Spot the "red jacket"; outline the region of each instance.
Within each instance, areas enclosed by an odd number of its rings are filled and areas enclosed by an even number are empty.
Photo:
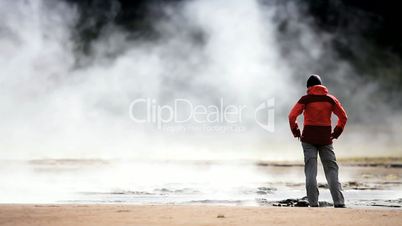
[[[347,122],[347,115],[341,104],[337,99],[337,98],[329,94],[327,88],[322,85],[316,85],[308,88],[307,95],[302,96],[298,102],[294,105],[289,114],[289,121],[291,129],[295,137],[300,137],[300,131],[297,124],[297,118],[302,112],[304,116],[304,128],[301,137],[301,141],[304,142],[316,145],[325,145],[332,144],[332,138],[338,138],[342,132]],[[331,116],[332,112],[338,117],[338,121],[333,133],[331,133]]]

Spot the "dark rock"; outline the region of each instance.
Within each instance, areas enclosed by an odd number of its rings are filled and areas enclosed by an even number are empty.
[[[319,188],[323,188],[328,189],[329,188],[328,184],[324,183],[319,183],[318,186]]]
[[[298,200],[296,204],[293,206],[300,207],[308,207],[309,206],[309,202],[305,200]]]
[[[304,197],[300,199],[289,199],[281,200],[272,204],[274,206],[280,207],[284,206],[289,207],[308,207],[309,205],[309,203],[307,197]],[[333,204],[325,201],[318,202],[320,207],[324,207],[333,206]]]

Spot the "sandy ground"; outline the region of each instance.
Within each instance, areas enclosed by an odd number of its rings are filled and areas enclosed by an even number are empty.
[[[355,226],[362,225],[368,226],[373,225],[402,225],[402,210],[372,209],[352,209],[316,208],[252,207],[203,206],[197,206],[189,205],[185,206],[173,205],[0,205],[0,225],[16,225],[21,226],[28,225],[33,226],[38,225],[45,226],[54,225],[61,226],[72,225],[76,226],[81,225],[94,225],[98,226],[111,225],[115,226],[124,225],[152,226],[157,225],[172,226],[181,225],[186,226],[197,225],[208,226],[219,225],[244,226],[251,225],[255,226],[264,225],[296,225],[301,226],[306,225],[325,225],[329,226],[342,225],[342,226],[351,225]]]

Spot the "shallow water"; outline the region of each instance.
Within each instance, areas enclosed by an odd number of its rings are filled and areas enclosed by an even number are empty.
[[[0,176],[2,180],[0,187],[0,203],[119,203],[142,204],[214,204],[225,205],[270,206],[277,201],[290,198],[301,198],[305,196],[303,167],[299,164],[291,165],[260,165],[250,162],[153,162],[82,160],[38,160],[34,161],[2,161],[0,167]],[[340,165],[340,178],[343,185],[345,199],[348,207],[379,207],[400,208],[402,204],[402,170],[398,168],[390,168],[384,167]],[[321,169],[318,176],[320,191],[320,201],[331,202],[331,198]]]

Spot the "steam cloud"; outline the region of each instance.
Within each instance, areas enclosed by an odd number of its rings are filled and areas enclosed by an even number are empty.
[[[329,86],[345,105],[352,119],[338,147],[340,155],[366,155],[369,146],[372,152],[368,155],[401,155],[401,142],[397,138],[401,133],[395,121],[402,122],[401,117],[391,111],[386,104],[366,100],[375,90],[375,84],[361,84],[350,65],[338,58],[329,45],[331,35],[313,31],[292,4],[280,5],[269,2],[236,0],[229,3],[223,0],[186,1],[176,6],[166,6],[165,12],[167,16],[165,20],[155,21],[154,25],[160,35],[156,40],[132,40],[128,33],[111,24],[103,30],[99,39],[91,43],[91,55],[85,56],[75,51],[74,25],[78,22],[79,12],[74,6],[62,1],[36,0],[32,1],[0,1],[0,56],[1,76],[0,115],[2,122],[0,131],[2,158],[125,158],[198,159],[243,158],[254,159],[301,159],[300,148],[292,138],[287,126],[287,113],[293,103],[305,92],[304,81],[309,73],[321,73]],[[276,98],[276,131],[270,134],[247,122],[247,131],[242,133],[171,133],[155,130],[152,126],[132,123],[128,114],[129,105],[135,98],[153,98],[163,104],[168,104],[176,98],[186,98],[197,104],[217,104],[222,97],[228,104],[244,104],[253,107],[270,97]],[[286,34],[278,33],[277,26],[286,19]],[[375,144],[367,144],[367,135],[376,140]]]

